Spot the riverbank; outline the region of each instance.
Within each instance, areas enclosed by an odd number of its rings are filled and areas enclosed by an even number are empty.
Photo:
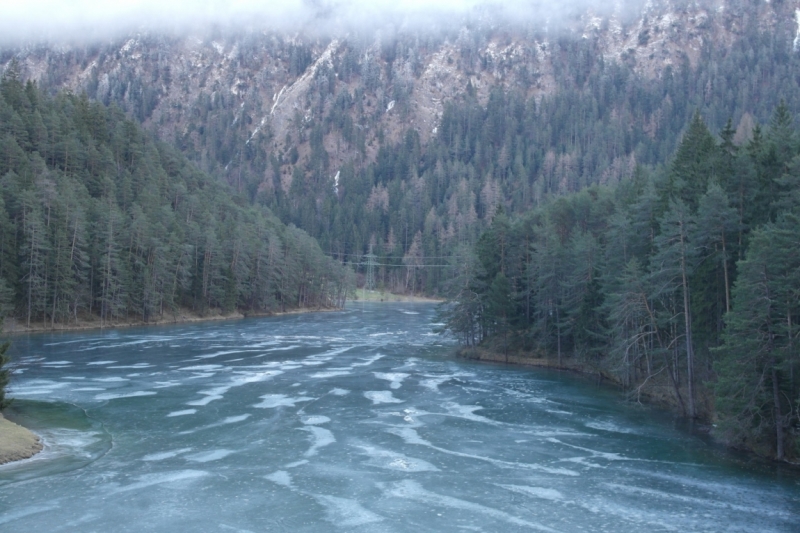
[[[395,303],[399,302],[412,303],[441,303],[445,300],[435,298],[417,295],[410,295],[398,294],[381,291],[372,291],[360,289],[355,292],[352,302],[380,302]]]
[[[622,381],[608,370],[582,362],[577,362],[565,357],[560,363],[556,358],[542,357],[524,352],[512,352],[505,354],[480,347],[463,347],[456,353],[461,358],[486,362],[552,369],[572,372],[595,378],[622,391],[624,387]],[[656,375],[633,389],[626,392],[627,398],[634,402],[653,404],[670,409],[685,417],[685,407],[675,395],[674,388],[664,375]],[[698,415],[696,421],[700,423],[703,432],[710,432],[713,416],[713,402],[708,392],[699,386],[696,392],[696,400]],[[689,393],[682,387],[680,393],[684,398]]]
[[[4,418],[0,413],[0,465],[29,458],[40,452],[43,448],[43,444],[38,436],[29,430]]]
[[[98,317],[90,316],[81,316],[77,322],[49,324],[45,323],[35,323],[28,327],[24,323],[13,318],[6,318],[3,324],[2,335],[16,335],[36,333],[76,331],[108,329],[148,326],[160,326],[211,321],[234,320],[256,317],[268,317],[317,312],[329,312],[342,310],[339,308],[301,308],[280,312],[273,312],[257,313],[237,311],[223,315],[219,310],[212,310],[206,314],[202,315],[183,309],[174,314],[164,315],[163,317],[146,321],[134,319],[109,321],[102,323]]]

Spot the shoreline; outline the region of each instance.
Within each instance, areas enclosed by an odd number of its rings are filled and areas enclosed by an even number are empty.
[[[363,288],[356,291],[354,298],[347,300],[351,303],[363,303],[367,302],[372,303],[444,303],[446,300],[438,298],[416,295],[408,295],[377,291],[365,291]]]
[[[623,385],[615,377],[600,369],[591,367],[581,363],[563,362],[560,366],[556,360],[548,358],[523,356],[519,353],[506,355],[483,348],[460,347],[456,353],[456,357],[467,360],[489,363],[573,372],[587,378],[593,377],[623,392]],[[689,420],[667,387],[659,385],[654,385],[649,390],[641,390],[637,393],[629,392],[629,401],[641,404],[653,405],[668,409],[684,419]],[[773,457],[758,454],[755,450],[736,447],[729,444],[713,435],[713,413],[707,409],[692,422],[699,424],[694,429],[708,436],[716,443],[730,450],[747,453],[764,460],[770,461],[793,468],[800,468],[800,462],[787,461],[778,461]],[[706,402],[708,398],[698,397],[698,403]]]
[[[662,384],[652,383],[645,389],[643,384],[638,391],[625,391],[622,383],[614,376],[604,370],[581,363],[566,361],[559,365],[557,359],[522,355],[518,353],[506,355],[483,348],[477,348],[461,347],[457,352],[457,357],[468,360],[517,366],[565,371],[575,373],[585,377],[592,377],[627,394],[632,402],[655,405],[673,410],[678,416],[687,417],[681,410],[681,406],[674,397],[671,389]],[[698,394],[697,403],[704,408],[695,421],[703,427],[708,426],[703,432],[710,433],[712,415],[708,407],[707,399],[702,394]]]
[[[6,318],[3,325],[2,334],[10,336],[62,332],[101,330],[109,329],[109,330],[135,327],[164,326],[214,321],[240,320],[246,318],[275,317],[288,315],[321,312],[332,312],[341,311],[343,308],[301,308],[287,311],[254,313],[236,311],[229,314],[223,315],[216,310],[207,315],[203,316],[185,310],[175,315],[145,322],[141,320],[126,320],[102,324],[99,319],[94,318],[81,320],[77,323],[48,325],[40,323],[33,324],[29,327],[19,323],[14,318]]]
[[[44,446],[41,438],[31,431],[7,419],[0,412],[0,465],[3,465],[22,460],[28,459],[41,452]]]

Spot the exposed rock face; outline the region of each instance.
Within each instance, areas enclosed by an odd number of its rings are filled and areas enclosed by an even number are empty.
[[[259,182],[259,187],[290,192],[295,168],[317,165],[327,171],[351,163],[357,167],[375,159],[380,142],[399,141],[410,127],[418,132],[423,145],[435,134],[446,103],[473,91],[485,104],[493,87],[500,86],[538,98],[562,89],[559,74],[565,53],[584,54],[587,62],[622,62],[643,78],[659,78],[668,66],[695,65],[704,47],[727,47],[751,24],[768,30],[783,25],[793,34],[797,31],[794,8],[783,2],[754,3],[741,0],[714,0],[683,2],[649,0],[646,4],[617,2],[612,9],[578,12],[554,25],[548,20],[525,21],[516,25],[493,21],[481,12],[460,22],[448,22],[441,33],[386,27],[345,34],[308,37],[252,30],[242,32],[215,30],[190,35],[139,33],[108,42],[82,45],[33,45],[7,51],[0,57],[5,64],[17,56],[25,74],[46,86],[87,93],[90,97],[119,104],[166,140],[173,140],[208,171],[224,175],[230,183]]]

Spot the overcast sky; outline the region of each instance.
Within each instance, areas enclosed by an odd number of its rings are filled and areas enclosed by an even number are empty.
[[[510,19],[552,19],[567,10],[584,9],[592,2],[599,7],[617,4],[619,0],[602,2],[598,0],[335,0],[56,0],[0,0],[0,39],[7,41],[33,41],[108,37],[117,32],[144,28],[158,30],[179,30],[209,23],[242,24],[264,28],[293,30],[324,27],[339,29],[348,25],[373,27],[388,22],[396,24],[458,19],[482,6],[491,5],[494,11],[503,13]]]

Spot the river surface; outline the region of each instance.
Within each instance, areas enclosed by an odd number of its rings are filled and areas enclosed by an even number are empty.
[[[454,346],[432,332],[436,309],[430,304],[354,304],[345,312],[84,333],[70,333],[13,338],[12,354],[19,370],[14,381],[14,417],[42,434],[47,449],[31,460],[0,467],[0,531],[170,532],[355,531],[373,532],[520,531],[800,531],[800,475],[795,471],[731,453],[682,427],[669,412],[622,403],[619,394],[579,377],[548,371],[467,362],[453,359]]]

